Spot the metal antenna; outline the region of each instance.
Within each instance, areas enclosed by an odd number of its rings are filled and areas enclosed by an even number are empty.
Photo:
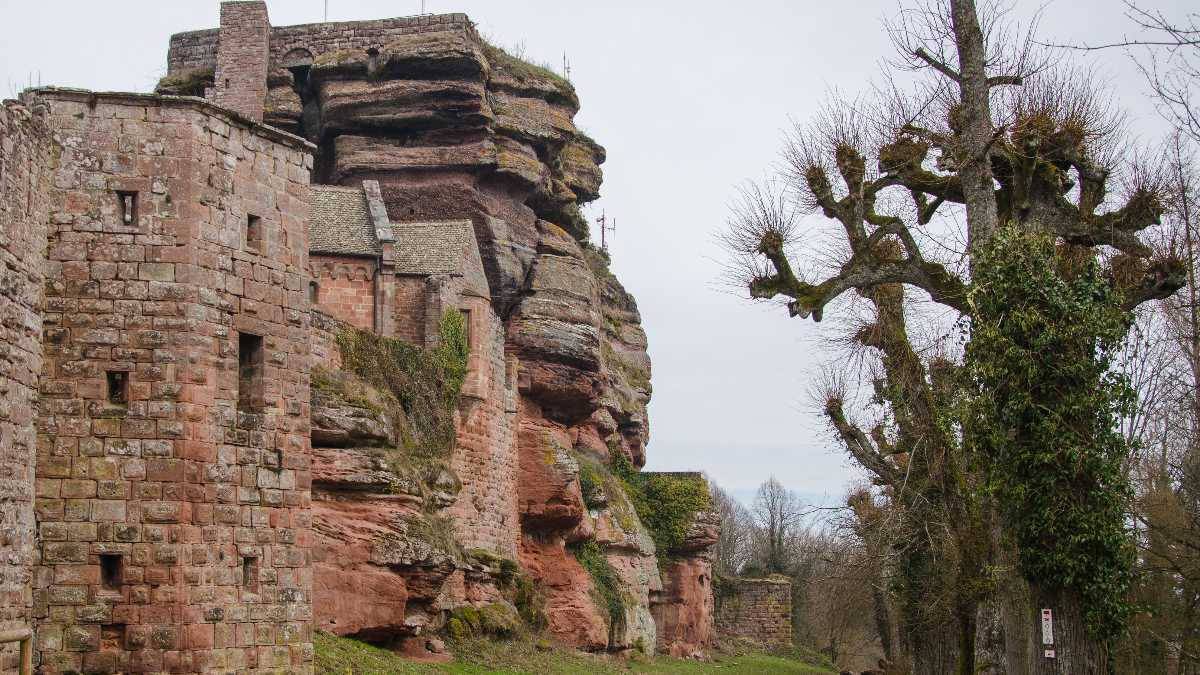
[[[607,242],[607,233],[611,232],[615,233],[616,223],[616,218],[611,219],[611,225],[606,215],[606,212],[602,211],[601,216],[596,219],[600,229],[602,250],[606,252],[608,251]]]
[[[426,12],[426,0],[421,0],[420,5],[420,12],[423,16]]]
[[[328,0],[324,0],[324,22],[328,22]]]
[[[569,82],[570,80],[571,70],[567,55],[564,50],[563,57],[563,62],[564,76]]]

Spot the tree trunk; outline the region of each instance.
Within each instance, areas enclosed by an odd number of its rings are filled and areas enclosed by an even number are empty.
[[[960,627],[952,623],[946,625],[932,626],[909,634],[909,649],[913,675],[946,675],[959,672],[959,645],[961,637]]]
[[[1001,554],[1011,572],[1009,578],[1003,581],[998,591],[998,599],[1000,608],[1003,634],[1004,672],[1010,675],[1020,675],[1032,672],[1036,640],[1040,640],[1040,635],[1034,636],[1035,625],[1026,618],[1034,611],[1027,582],[1015,572],[1015,554],[1010,550],[1004,549]]]
[[[959,60],[960,128],[958,135],[959,174],[965,202],[968,234],[968,251],[973,254],[990,239],[997,228],[998,216],[994,182],[989,154],[994,132],[990,110],[990,88],[985,67],[986,48],[974,0],[951,0],[951,17]]]
[[[1034,658],[1029,672],[1035,675],[1104,675],[1108,673],[1108,650],[1106,645],[1095,641],[1087,632],[1084,620],[1083,607],[1078,594],[1071,591],[1051,591],[1031,585],[1031,596],[1034,601],[1032,611],[1025,613],[1030,626],[1037,626],[1029,634],[1033,639],[1032,649]],[[1053,645],[1049,648],[1043,645],[1041,609],[1049,608],[1052,612]],[[1053,649],[1055,655],[1052,659],[1045,656],[1045,649]]]

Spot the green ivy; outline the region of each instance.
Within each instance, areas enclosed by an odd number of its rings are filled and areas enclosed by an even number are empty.
[[[612,471],[621,482],[642,523],[649,530],[658,550],[660,564],[680,549],[697,513],[710,509],[710,497],[707,484],[702,477],[665,473],[643,473],[636,470],[623,453],[614,452],[612,462]]]
[[[975,262],[976,273],[971,292],[972,320],[965,361],[972,388],[965,435],[986,473],[992,491],[1018,547],[1023,575],[1033,584],[1052,593],[1077,592],[1088,629],[1096,639],[1110,639],[1121,632],[1131,612],[1128,596],[1134,554],[1125,528],[1123,504],[1130,492],[1121,467],[1132,449],[1117,429],[1117,420],[1135,404],[1135,394],[1126,377],[1112,370],[1115,353],[1127,334],[1130,318],[1089,252],[1057,251],[1052,237],[1007,228],[999,233]]]

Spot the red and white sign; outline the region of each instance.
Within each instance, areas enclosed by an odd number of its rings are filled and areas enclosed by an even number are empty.
[[[1054,644],[1053,633],[1053,622],[1051,609],[1046,608],[1041,610],[1041,621],[1042,639],[1043,645],[1049,646]],[[1047,657],[1053,658],[1053,650],[1046,649]]]

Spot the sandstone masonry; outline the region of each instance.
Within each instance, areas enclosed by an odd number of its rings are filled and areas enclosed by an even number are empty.
[[[3,235],[0,239],[0,534],[4,556],[0,561],[0,631],[29,627],[32,609],[32,583],[35,560],[34,475],[36,441],[34,419],[42,360],[42,328],[43,266],[49,203],[47,199],[50,167],[54,154],[41,106],[36,111],[10,101],[0,106],[0,221],[3,225]],[[10,645],[0,656],[0,669],[10,672],[16,669],[16,645]]]
[[[37,89],[26,100],[47,108],[59,151],[48,190],[50,214],[36,484],[41,556],[34,587],[37,646],[44,672],[311,671],[308,401],[307,194],[311,147],[298,138],[253,124],[197,100]]]
[[[765,646],[790,646],[792,642],[791,600],[792,584],[785,576],[764,578],[723,578],[718,580],[718,587],[715,593],[715,625],[718,635],[724,638],[744,638]]]

